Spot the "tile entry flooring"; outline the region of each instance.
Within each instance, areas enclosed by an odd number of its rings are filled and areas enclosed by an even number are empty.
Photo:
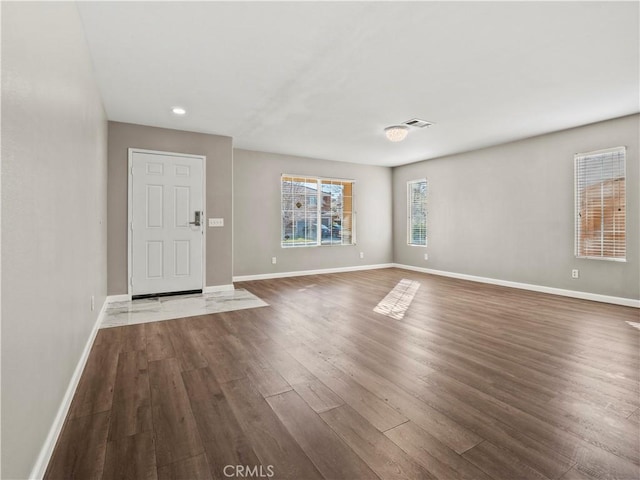
[[[232,291],[225,291],[201,294],[194,294],[148,298],[130,301],[114,302],[108,306],[100,328],[116,327],[129,325],[196,316],[267,306],[269,305],[245,289],[237,289]]]

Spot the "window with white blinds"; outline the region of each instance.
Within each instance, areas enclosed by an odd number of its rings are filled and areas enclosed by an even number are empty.
[[[407,241],[409,245],[420,246],[427,246],[427,182],[425,178],[420,180],[410,181],[407,184],[408,207],[407,205],[408,215],[408,224]]]
[[[577,257],[626,261],[626,180],[625,170],[626,150],[625,146],[575,155],[575,253]]]

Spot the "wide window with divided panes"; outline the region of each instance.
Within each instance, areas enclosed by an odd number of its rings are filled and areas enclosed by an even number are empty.
[[[625,170],[626,152],[625,146],[575,155],[575,253],[577,257],[622,261],[626,261],[626,174]]]
[[[333,179],[293,175],[282,175],[281,180],[281,246],[286,248],[291,247],[347,245],[353,245],[355,241],[354,202],[354,180]]]

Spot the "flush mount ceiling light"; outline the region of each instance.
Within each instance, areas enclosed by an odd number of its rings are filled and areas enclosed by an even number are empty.
[[[390,126],[384,129],[385,134],[388,139],[392,142],[399,142],[405,139],[408,134],[409,127],[402,125],[393,125],[395,126]]]
[[[184,108],[180,107],[173,107],[172,109],[172,113],[176,114],[174,115],[179,115],[181,116],[186,114],[186,110]]]

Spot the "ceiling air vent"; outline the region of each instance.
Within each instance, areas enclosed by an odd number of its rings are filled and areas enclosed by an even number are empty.
[[[415,118],[402,123],[405,125],[418,128],[422,128],[431,126],[434,123],[423,120]]]

